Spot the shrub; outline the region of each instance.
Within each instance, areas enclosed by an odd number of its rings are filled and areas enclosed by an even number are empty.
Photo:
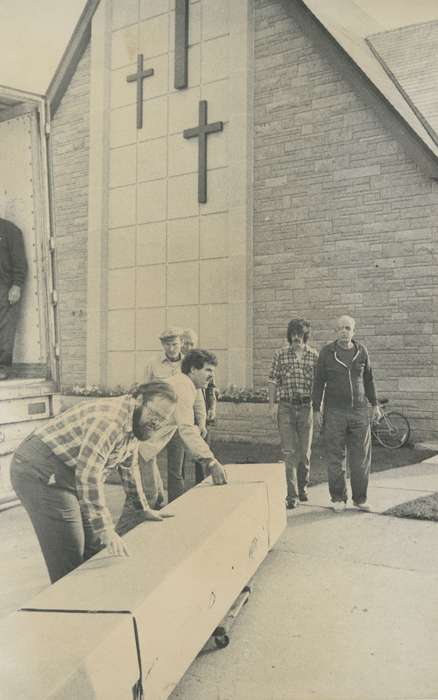
[[[240,388],[233,384],[219,392],[218,400],[223,402],[246,403],[268,403],[268,394],[267,389],[260,389]]]

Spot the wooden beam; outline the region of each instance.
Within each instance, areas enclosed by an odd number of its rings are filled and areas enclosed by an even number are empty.
[[[73,76],[80,60],[90,40],[91,34],[91,24],[93,16],[101,0],[87,0],[86,5],[78,21],[69,43],[62,57],[58,67],[47,91],[47,99],[51,116],[55,114]]]
[[[177,89],[185,89],[188,85],[188,47],[189,25],[189,0],[175,0],[175,54],[174,59],[175,63],[174,70],[174,87]]]
[[[140,696],[140,686],[146,699],[163,700],[169,696],[188,667],[253,575],[286,525],[284,464],[227,466],[230,484],[219,487],[205,482],[167,506],[176,516],[161,523],[144,523],[124,536],[131,555],[125,558],[113,558],[101,553],[53,585],[0,625],[0,685],[5,698],[40,700],[70,698],[85,700],[104,698],[131,699]]]

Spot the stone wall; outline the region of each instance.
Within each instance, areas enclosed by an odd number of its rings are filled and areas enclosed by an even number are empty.
[[[109,115],[108,144],[105,152],[109,165],[101,180],[108,199],[108,230],[102,230],[102,250],[108,249],[108,259],[102,261],[107,273],[106,303],[101,315],[107,319],[104,346],[93,349],[107,364],[96,381],[126,385],[143,379],[146,362],[161,349],[158,337],[165,326],[192,327],[198,332],[201,344],[213,350],[219,356],[218,380],[222,384],[246,381],[247,322],[246,317],[246,179],[247,159],[246,64],[247,0],[236,3],[231,0],[191,0],[189,8],[188,88],[174,89],[175,31],[174,3],[164,2],[112,0],[111,26],[106,25],[106,40],[111,43],[110,57],[101,57],[110,74],[109,99],[102,109],[104,119]],[[208,135],[207,202],[198,202],[198,138],[184,138],[183,131],[198,125],[200,100],[208,101],[208,123],[223,121],[223,130]],[[138,54],[144,57],[144,68],[155,71],[143,83],[143,124],[136,128],[136,85],[126,78],[136,72]]]
[[[89,126],[90,52],[87,48],[52,121],[51,148],[54,190],[54,220],[56,251],[56,288],[58,292],[58,313],[61,359],[61,382],[63,386],[86,383],[86,324],[87,302],[87,265]]]
[[[425,175],[407,156],[402,141],[396,139],[367,104],[355,86],[343,80],[339,66],[325,58],[321,49],[307,38],[279,0],[255,0],[255,10],[254,283],[254,369],[256,386],[265,385],[273,351],[283,344],[287,322],[291,317],[304,316],[312,320],[314,345],[318,347],[333,338],[333,317],[349,312],[357,321],[357,338],[369,346],[379,394],[390,396],[398,406],[405,408],[420,435],[438,434],[437,301],[438,279],[438,184]]]

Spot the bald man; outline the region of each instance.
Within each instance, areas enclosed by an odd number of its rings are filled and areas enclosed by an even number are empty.
[[[381,415],[377,400],[371,365],[366,347],[354,339],[355,321],[351,316],[343,315],[335,321],[336,340],[323,347],[320,353],[316,370],[313,392],[314,423],[323,429],[328,471],[329,490],[333,509],[337,513],[345,510],[347,502],[347,492],[345,456],[347,456],[350,473],[353,505],[362,511],[369,511],[371,507],[367,500],[367,495],[371,458],[371,435],[368,402],[372,407],[372,420],[378,419]],[[324,395],[324,417],[321,416],[321,404]]]

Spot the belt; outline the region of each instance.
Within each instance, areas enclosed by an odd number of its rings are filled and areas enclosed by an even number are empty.
[[[311,398],[306,396],[302,396],[304,397],[294,397],[290,399],[287,403],[294,405],[306,405],[311,403]]]

